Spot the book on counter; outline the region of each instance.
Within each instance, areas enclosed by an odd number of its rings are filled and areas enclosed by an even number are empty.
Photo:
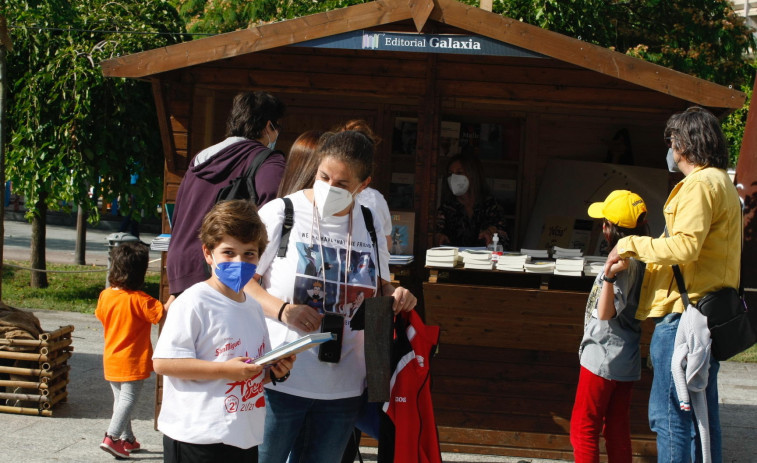
[[[507,252],[500,255],[496,265],[497,270],[523,272],[524,270],[524,264],[531,261],[531,257],[526,254],[510,252]]]
[[[451,268],[456,266],[463,258],[459,255],[458,247],[448,246],[441,246],[427,249],[426,254],[426,266]]]
[[[389,265],[406,265],[411,263],[415,260],[413,255],[390,255],[389,261]]]
[[[606,257],[602,256],[585,256],[584,259],[585,261],[583,270],[585,275],[590,276],[595,276],[599,274],[603,269],[606,261]]]
[[[303,336],[296,340],[281,346],[251,361],[251,363],[264,366],[270,365],[282,359],[301,352],[327,341],[336,340],[336,334],[330,333],[316,333]]]
[[[492,270],[494,266],[494,262],[492,258],[492,252],[487,250],[471,249],[465,249],[459,254],[462,256],[464,268],[469,269]]]
[[[584,257],[559,257],[555,259],[555,268],[554,273],[555,275],[572,276],[582,276],[584,267]]]
[[[564,248],[557,246],[553,246],[553,252],[552,256],[555,258],[564,257],[581,257],[583,254],[580,249]]]
[[[554,273],[555,262],[550,260],[533,260],[530,262],[524,264],[524,270],[528,273]]]
[[[534,259],[544,259],[549,258],[549,253],[547,249],[531,249],[521,248],[520,251],[521,254],[525,254],[529,256]]]

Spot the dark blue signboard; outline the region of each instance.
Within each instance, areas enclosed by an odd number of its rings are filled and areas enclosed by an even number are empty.
[[[361,31],[350,32],[294,44],[291,46],[302,47],[325,48],[356,50],[396,51],[409,52],[462,54],[542,58],[542,55],[486,37],[470,35],[435,34],[424,34],[389,32]]]

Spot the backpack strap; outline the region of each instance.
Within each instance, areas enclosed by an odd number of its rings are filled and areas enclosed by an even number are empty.
[[[250,196],[250,201],[257,205],[258,200],[258,196],[255,185],[255,176],[257,170],[274,151],[267,147],[258,153],[253,159],[245,173],[244,176],[248,185],[248,189]]]
[[[294,215],[293,204],[290,198],[284,197],[282,199],[285,205],[285,216],[281,233],[281,238],[277,255],[277,257],[286,257],[289,238],[293,225]]]
[[[378,284],[380,293],[383,297],[383,286],[380,282],[381,278],[381,268],[380,263],[379,250],[376,231],[371,210],[365,206],[361,205],[362,212],[367,230],[370,236],[375,250],[378,272],[379,276],[379,280]]]

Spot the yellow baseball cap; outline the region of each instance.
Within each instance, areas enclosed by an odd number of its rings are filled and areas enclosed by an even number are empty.
[[[593,218],[604,218],[617,225],[624,228],[636,228],[639,216],[647,211],[646,205],[640,196],[628,190],[615,190],[608,195],[604,202],[597,202],[590,205],[588,209],[588,215]]]

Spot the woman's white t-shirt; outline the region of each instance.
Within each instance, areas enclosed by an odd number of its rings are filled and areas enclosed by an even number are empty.
[[[262,444],[265,415],[265,397],[262,390],[265,371],[247,381],[217,380],[186,380],[164,375],[162,404],[157,428],[172,439],[193,444],[207,444],[222,443],[245,449]],[[186,358],[222,362],[237,357],[257,357],[269,351],[271,345],[261,306],[251,296],[241,303],[228,299],[205,282],[194,285],[185,291],[172,303],[153,354],[153,359],[177,359]]]
[[[364,339],[362,330],[352,330],[350,323],[361,301],[376,295],[378,274],[376,262],[376,254],[359,205],[353,208],[352,214],[328,217],[316,223],[313,216],[314,208],[302,190],[287,197],[293,201],[294,223],[289,238],[286,257],[277,257],[285,213],[283,200],[270,201],[258,212],[267,229],[269,244],[259,262],[258,273],[262,276],[261,285],[272,295],[290,303],[310,305],[314,310],[339,312],[345,315],[341,357],[339,363],[322,362],[318,358],[318,347],[299,353],[290,377],[286,382],[267,387],[296,396],[325,400],[353,397],[361,395],[365,387]],[[266,319],[274,348],[307,334],[270,318]],[[374,214],[374,223],[378,236],[379,255],[388,257],[386,242],[381,233],[384,223]],[[388,258],[380,258],[381,278],[389,280]],[[352,222],[351,241],[347,240],[350,218]]]

